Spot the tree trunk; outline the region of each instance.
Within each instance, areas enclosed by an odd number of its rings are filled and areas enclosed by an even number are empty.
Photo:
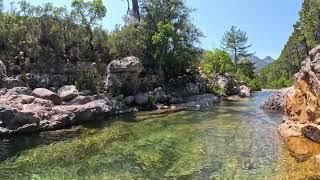
[[[138,0],[132,0],[132,14],[135,19],[139,21],[137,22],[140,22],[140,16],[139,5]]]

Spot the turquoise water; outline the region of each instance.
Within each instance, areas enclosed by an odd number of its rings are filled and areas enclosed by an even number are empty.
[[[152,112],[140,113],[133,115],[121,116],[97,122],[91,122],[65,130],[46,132],[34,135],[4,139],[0,143],[0,179],[309,179],[316,179],[320,177],[319,170],[312,159],[303,163],[297,163],[288,153],[277,132],[277,127],[281,122],[281,114],[265,112],[259,108],[260,103],[271,93],[259,92],[252,98],[229,102],[223,102],[208,111],[183,111],[174,113]]]

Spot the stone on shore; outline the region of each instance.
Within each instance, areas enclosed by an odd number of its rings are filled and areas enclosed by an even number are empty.
[[[55,105],[60,105],[62,101],[62,99],[55,93],[47,89],[43,88],[37,88],[32,91],[31,95],[36,97],[39,98],[40,98],[52,101]]]
[[[75,99],[78,95],[79,97],[79,93],[76,87],[77,86],[71,85],[67,85],[62,87],[58,90],[58,97],[59,95],[61,99],[65,101],[69,101]]]
[[[139,87],[140,83],[140,77],[139,79],[140,74],[143,70],[144,69],[140,59],[132,56],[133,57],[127,57],[123,59],[119,60],[115,60],[110,63],[107,67],[106,84],[106,88],[110,90],[111,92],[116,91],[120,91],[121,94],[130,95],[136,93]]]
[[[277,92],[275,92],[267,98],[267,99],[260,107],[266,110],[274,112],[284,112],[285,110],[286,100],[288,96],[292,93],[293,89],[293,87],[290,87]]]

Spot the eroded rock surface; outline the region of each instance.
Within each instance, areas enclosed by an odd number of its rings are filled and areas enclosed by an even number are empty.
[[[261,106],[261,108],[265,109],[269,111],[276,112],[284,112],[285,110],[286,100],[288,96],[292,93],[293,89],[293,87],[289,87],[291,88],[282,89],[281,91],[275,92],[270,96],[267,99]]]
[[[306,138],[316,143],[320,143],[320,77],[320,71],[317,69],[320,64],[320,46],[319,46],[310,51],[309,57],[302,63],[302,67],[299,72],[295,76],[295,81],[292,93],[288,97],[286,100],[285,110],[286,116],[284,119],[284,123],[279,127],[279,132],[286,140],[292,137],[301,137]]]
[[[84,121],[88,121],[106,117],[119,113],[129,112],[131,110],[121,107],[123,106],[110,97],[105,95],[85,96],[79,96],[73,100],[63,105],[56,105],[50,100],[44,99],[38,97],[45,97],[42,92],[45,90],[36,90],[42,93],[42,95],[33,91],[33,95],[37,94],[38,96],[32,96],[27,88],[20,87],[8,90],[4,95],[0,96],[0,135],[6,135],[16,133],[33,132],[60,129],[70,125],[76,124]]]
[[[115,60],[110,63],[107,68],[107,72],[106,83],[107,89],[109,89],[112,91],[120,91],[120,93],[129,95],[134,93],[138,90],[140,83],[140,79],[139,77],[144,68],[139,58],[133,57],[127,57],[121,60]]]

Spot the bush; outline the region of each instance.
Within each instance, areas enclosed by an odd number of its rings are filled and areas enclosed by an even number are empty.
[[[75,85],[80,89],[84,89],[92,91],[96,93],[101,93],[103,88],[103,85],[96,71],[92,70],[93,71],[89,71],[81,75],[79,79],[76,82],[75,80]]]

